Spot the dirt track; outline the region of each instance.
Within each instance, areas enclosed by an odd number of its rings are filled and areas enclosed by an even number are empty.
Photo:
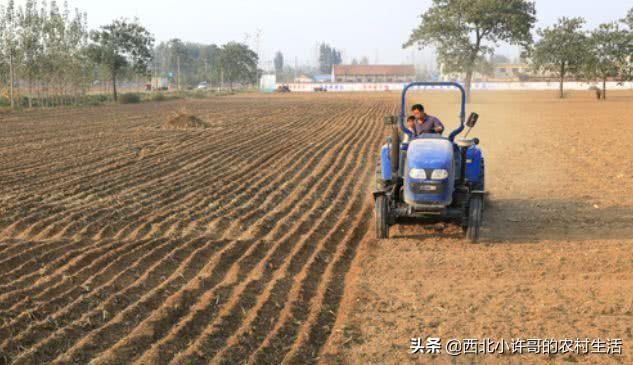
[[[382,242],[373,240],[371,188],[375,154],[382,139],[381,117],[396,110],[396,94],[281,96],[241,96],[182,102],[0,115],[0,363],[189,363],[210,362],[302,363],[317,361],[362,363],[425,360],[407,355],[410,337],[428,334],[468,338],[478,336],[618,337],[631,344],[633,320],[633,199],[630,195],[633,164],[630,155],[632,95],[614,94],[613,100],[600,104],[580,93],[563,102],[539,93],[477,94],[473,108],[483,115],[477,133],[485,146],[490,199],[483,246],[472,246],[462,242],[455,226],[394,226],[395,239]],[[164,129],[165,116],[184,107],[208,123],[208,129]],[[453,94],[437,93],[423,99],[448,125],[454,124],[456,113]],[[575,359],[592,363],[592,356]]]

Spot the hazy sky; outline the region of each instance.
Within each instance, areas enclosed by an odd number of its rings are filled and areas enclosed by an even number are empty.
[[[414,56],[417,62],[428,62],[433,58],[432,51],[419,52],[401,50],[402,43],[406,41],[411,31],[419,23],[419,16],[430,4],[432,0],[314,0],[310,1],[290,0],[188,0],[168,1],[146,0],[68,0],[69,5],[87,11],[90,27],[96,27],[119,17],[139,17],[159,41],[175,38],[191,41],[221,44],[231,40],[246,41],[246,34],[251,34],[248,43],[254,48],[257,28],[261,30],[261,54],[264,61],[272,59],[275,51],[280,50],[286,55],[287,63],[294,63],[296,57],[301,64],[315,61],[316,42],[328,42],[343,51],[344,61],[367,56],[371,62],[388,63],[410,62]],[[586,18],[590,27],[600,23],[621,18],[633,4],[632,0],[537,0],[538,27],[551,25],[560,16],[582,16]],[[504,48],[500,53],[513,53],[512,49]]]

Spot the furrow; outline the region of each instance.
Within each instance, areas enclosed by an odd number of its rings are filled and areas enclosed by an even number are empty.
[[[127,271],[125,277],[121,277],[105,292],[92,300],[82,300],[79,304],[79,309],[68,310],[55,317],[56,320],[63,320],[63,325],[56,325],[49,336],[42,338],[41,331],[35,331],[30,334],[35,338],[29,344],[30,350],[19,355],[16,359],[16,363],[27,363],[31,362],[42,363],[49,362],[69,349],[75,341],[79,341],[88,333],[119,317],[122,310],[158,289],[170,290],[171,285],[176,286],[183,281],[190,280],[207,258],[217,247],[218,242],[200,239],[190,240],[185,244],[170,240],[168,245],[152,253],[150,259],[152,265],[140,269]],[[165,280],[165,276],[169,276],[170,280]]]
[[[325,205],[339,190],[332,189],[339,185],[345,170],[340,164],[344,162],[353,163],[355,158],[346,159],[347,149],[354,145],[353,140],[337,155],[338,163],[328,164],[335,173],[329,176],[318,175],[322,186],[330,186],[323,197],[317,188],[313,190],[312,194],[308,194],[303,203],[296,207],[296,212],[302,212],[303,222],[296,227],[295,233],[286,239],[282,239],[273,252],[267,258],[262,268],[263,273],[255,277],[251,277],[242,283],[232,296],[232,300],[220,314],[220,322],[215,321],[213,325],[209,324],[197,338],[193,345],[189,344],[186,350],[178,355],[174,360],[175,363],[194,361],[200,361],[199,354],[207,351],[204,346],[215,345],[223,339],[211,335],[214,328],[223,328],[223,333],[227,333],[234,326],[239,325],[237,320],[243,317],[246,311],[255,304],[256,298],[268,282],[281,272],[283,273],[289,262],[295,257],[302,259],[304,255],[296,253],[302,250],[311,250],[315,247],[307,244],[308,238],[314,240],[309,232],[320,226],[311,222],[314,218],[304,212],[312,210],[311,206],[315,203],[320,206]],[[327,219],[321,217],[320,222],[326,226],[332,223]],[[301,231],[308,228],[308,232],[303,234],[303,239],[297,242]],[[328,230],[322,227],[316,234],[321,235]],[[333,207],[327,210],[323,210],[320,214],[332,213]],[[204,338],[211,338],[213,343],[202,342]],[[193,337],[191,332],[180,336],[188,336]],[[166,359],[164,352],[159,358]],[[303,193],[298,196],[305,196]]]
[[[186,328],[188,330],[185,332],[189,333],[193,331],[200,321],[199,318],[208,316],[210,311],[205,309],[206,310],[199,310],[196,315],[198,319],[194,320],[186,321],[182,328]],[[198,301],[202,305],[215,297],[207,293],[205,298],[208,298],[208,300],[203,298]],[[134,349],[135,354],[138,350],[138,347],[133,344],[128,343],[125,346],[126,349]],[[145,343],[146,339],[141,336],[137,336],[139,337],[136,343]],[[151,332],[156,336],[156,331],[155,327]],[[166,317],[173,319],[174,315]],[[222,291],[225,291],[226,288],[222,288]]]

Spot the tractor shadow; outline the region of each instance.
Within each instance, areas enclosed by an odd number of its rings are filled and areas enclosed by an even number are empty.
[[[546,240],[565,240],[578,241],[601,240],[620,240],[633,239],[633,206],[601,206],[590,202],[554,199],[548,200],[519,199],[501,200],[492,199],[486,202],[486,210],[482,232],[482,242],[501,243],[536,243]]]
[[[603,207],[586,202],[562,200],[535,200],[520,199],[498,200],[492,199],[487,201],[480,241],[485,244],[539,243],[543,241],[580,241],[603,240],[633,240],[633,206],[617,206]],[[392,228],[391,238],[420,239],[449,239],[464,240],[464,234],[458,222],[444,222],[436,220],[426,220],[404,219]]]

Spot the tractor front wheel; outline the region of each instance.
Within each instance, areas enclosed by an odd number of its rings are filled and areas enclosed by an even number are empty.
[[[382,195],[375,198],[375,215],[376,235],[377,239],[387,239],[389,236],[388,213],[388,200],[386,196]]]
[[[469,205],[468,218],[468,223],[466,231],[466,238],[472,243],[476,243],[479,241],[480,233],[480,228],[482,223],[483,215],[483,198],[480,196],[475,196],[470,199]]]

